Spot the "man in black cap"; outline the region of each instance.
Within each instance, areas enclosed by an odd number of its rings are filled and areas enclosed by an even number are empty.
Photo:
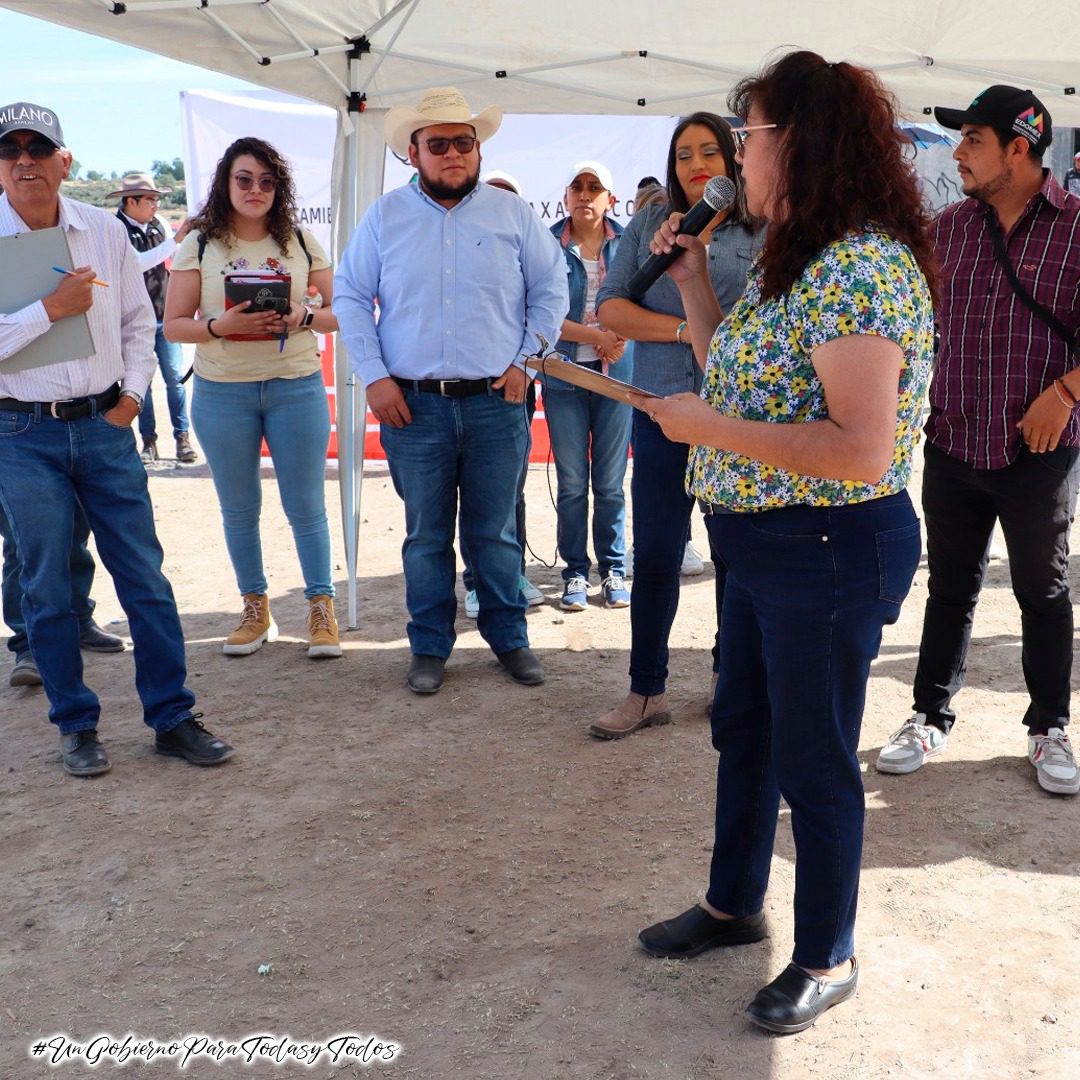
[[[936,223],[937,250],[942,272],[939,308],[940,350],[931,389],[923,488],[930,585],[914,688],[914,714],[880,751],[878,770],[907,774],[944,749],[955,717],[950,701],[963,684],[975,606],[984,579],[995,522],[1004,530],[1013,590],[1022,611],[1022,667],[1030,700],[1023,721],[1028,730],[1028,755],[1042,789],[1063,795],[1080,792],[1080,774],[1065,730],[1069,717],[1074,622],[1068,580],[1068,538],[1076,504],[1080,445],[1080,375],[1072,344],[1080,327],[1080,198],[1065,192],[1041,163],[1052,138],[1051,114],[1031,91],[996,84],[977,96],[966,110],[936,108],[937,122],[962,134],[954,154],[966,199],[943,210]]]
[[[111,767],[97,733],[101,702],[85,683],[79,651],[79,619],[72,609],[69,543],[81,505],[127,616],[134,645],[135,680],[146,723],[154,730],[156,752],[201,765],[216,765],[232,756],[232,747],[206,730],[193,710],[196,698],[187,687],[183,634],[171,588],[161,571],[162,551],[156,535],[146,476],[131,429],[154,371],[154,314],[134,251],[120,222],[111,213],[59,196],[72,162],[54,112],[31,103],[17,102],[0,108],[0,238],[60,227],[75,269],[60,273],[56,287],[39,300],[0,315],[0,502],[22,560],[23,607],[30,644],[50,702],[50,718],[59,728],[63,768],[74,776],[94,776]],[[85,314],[94,348],[89,355],[13,371],[5,362],[47,333],[55,322]]]

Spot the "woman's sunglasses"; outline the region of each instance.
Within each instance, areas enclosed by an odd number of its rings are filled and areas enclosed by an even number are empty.
[[[250,191],[256,184],[262,193],[269,193],[275,190],[277,185],[277,180],[270,176],[262,176],[257,179],[251,175],[246,173],[233,174],[232,179],[241,191]]]

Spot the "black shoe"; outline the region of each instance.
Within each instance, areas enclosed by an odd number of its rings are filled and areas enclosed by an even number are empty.
[[[638,936],[644,950],[653,955],[670,958],[690,958],[716,947],[748,944],[762,940],[768,936],[763,912],[735,919],[717,919],[698,904],[674,918],[655,924],[641,931]]]
[[[771,983],[759,991],[744,1013],[751,1022],[770,1031],[782,1034],[796,1033],[810,1027],[825,1011],[853,996],[858,980],[858,963],[853,957],[851,975],[841,980],[826,980],[809,974],[793,962]]]
[[[121,637],[104,632],[95,622],[91,621],[80,633],[80,648],[86,651],[98,653],[116,653],[125,651],[125,642]]]
[[[545,673],[542,664],[529,647],[522,647],[506,652],[497,654],[498,660],[511,676],[515,682],[529,686],[542,684],[545,680]]]
[[[70,775],[87,777],[102,774],[110,770],[111,766],[104,748],[99,739],[96,729],[93,729],[60,735],[63,768]]]
[[[203,766],[215,765],[225,761],[234,754],[234,748],[208,731],[198,719],[202,713],[184,719],[177,726],[166,732],[156,732],[155,748],[158,753],[168,756],[182,757],[192,764]]]
[[[9,678],[9,687],[25,687],[42,685],[43,680],[31,654],[28,652],[18,656]]]
[[[439,656],[414,654],[411,659],[407,677],[408,686],[414,692],[420,694],[432,694],[438,691],[443,684],[445,664],[445,658]]]

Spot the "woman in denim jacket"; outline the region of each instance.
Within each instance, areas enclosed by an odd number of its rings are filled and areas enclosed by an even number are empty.
[[[747,211],[730,128],[720,116],[699,111],[680,120],[670,142],[667,166],[667,205],[649,205],[631,219],[599,293],[597,309],[604,326],[635,343],[634,385],[660,396],[700,390],[703,371],[695,360],[679,289],[666,273],[639,299],[632,296],[628,283],[637,269],[650,255],[649,242],[672,211],[684,212],[700,200],[708,179],[719,174],[732,178],[738,190],[735,205],[701,234],[708,247],[709,276],[721,307],[728,309],[743,292],[749,267],[764,238]],[[678,606],[681,567],[693,502],[684,485],[690,445],[670,442],[647,414],[634,409],[632,425],[633,468],[631,486],[634,551],[634,588],[631,606],[630,694],[622,703],[590,726],[590,733],[601,738],[619,738],[648,725],[667,723],[671,716],[665,697],[668,662],[668,640]],[[724,567],[714,556],[718,630],[725,577]],[[714,647],[714,689],[717,652]]]
[[[561,608],[570,611],[584,611],[588,603],[588,582],[591,565],[587,551],[589,482],[593,493],[592,538],[606,608],[628,607],[631,599],[625,583],[625,500],[624,489],[632,411],[630,406],[546,375],[543,379],[543,405],[557,473],[557,525],[559,553],[566,564]],[[564,195],[568,215],[550,228],[562,247],[567,265],[570,307],[557,348],[567,360],[629,382],[633,368],[632,349],[620,336],[602,326],[596,316],[596,297],[619,246],[622,229],[606,215],[615,202],[610,171],[599,162],[585,161],[573,166]]]

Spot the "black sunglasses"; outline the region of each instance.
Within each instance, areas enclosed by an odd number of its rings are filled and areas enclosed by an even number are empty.
[[[244,173],[237,173],[231,177],[241,191],[249,191],[257,183],[258,187],[261,192],[268,193],[275,190],[277,184],[277,180],[270,176],[262,176],[257,179],[248,174]]]
[[[459,154],[465,155],[472,151],[478,142],[477,136],[460,135],[452,138],[444,137],[434,137],[424,140],[429,152],[436,156],[444,156],[452,145]]]
[[[24,147],[6,140],[0,142],[0,160],[9,161],[16,161],[25,151],[33,160],[46,160],[56,153],[58,148],[50,142],[41,140],[28,142]]]

